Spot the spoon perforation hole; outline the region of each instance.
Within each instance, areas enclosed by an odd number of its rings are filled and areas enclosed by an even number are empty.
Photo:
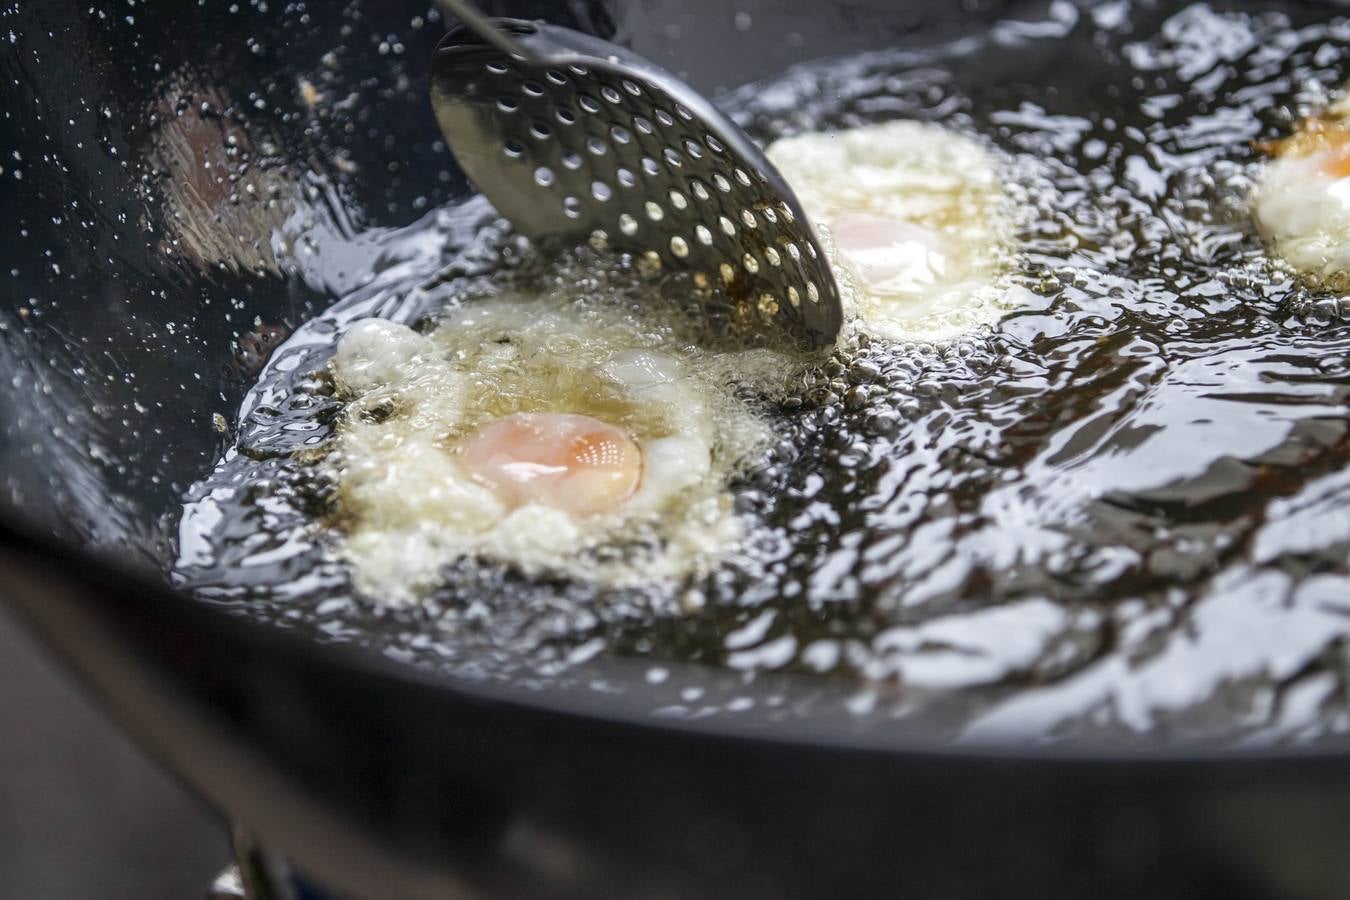
[[[639,273],[647,277],[651,277],[660,272],[662,265],[660,256],[655,250],[647,250],[638,258],[638,269]]]

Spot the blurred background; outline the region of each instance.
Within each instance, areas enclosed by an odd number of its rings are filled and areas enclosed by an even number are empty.
[[[231,858],[226,827],[209,809],[153,763],[96,708],[65,671],[60,670],[7,611],[0,610],[0,896],[25,900],[93,900],[196,900],[203,897],[212,880]]]

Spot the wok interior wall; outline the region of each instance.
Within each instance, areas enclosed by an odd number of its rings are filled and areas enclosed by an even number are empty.
[[[225,446],[245,388],[272,347],[345,288],[339,260],[359,245],[363,229],[402,226],[469,191],[440,138],[426,101],[427,60],[444,27],[430,2],[367,0],[342,4],[222,4],[101,9],[69,0],[49,0],[10,7],[0,18],[12,41],[0,58],[0,322],[0,518],[22,520],[77,546],[92,545],[159,570],[169,555],[180,494]],[[793,6],[763,2],[549,2],[483,3],[491,13],[548,19],[614,36],[711,92],[780,70],[798,59],[951,36],[1009,5],[998,1],[970,11],[934,0],[900,6],[875,0]],[[286,234],[314,234],[312,247],[289,247]]]

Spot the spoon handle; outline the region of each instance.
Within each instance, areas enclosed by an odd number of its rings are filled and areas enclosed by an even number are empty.
[[[540,63],[538,56],[522,46],[494,24],[493,20],[464,0],[435,0],[445,11],[456,18],[479,37],[511,56],[533,63]]]

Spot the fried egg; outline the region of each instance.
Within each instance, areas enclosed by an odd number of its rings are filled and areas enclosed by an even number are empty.
[[[1007,204],[993,156],[977,142],[935,124],[899,121],[838,131],[809,133],[781,139],[768,146],[767,155],[792,186],[825,244],[844,295],[846,310],[867,331],[898,339],[942,341],[995,321],[1009,305],[1013,292],[999,281],[1009,267]]]
[[[1267,146],[1273,157],[1259,179],[1252,198],[1252,212],[1257,228],[1272,251],[1300,274],[1339,291],[1350,286],[1350,98],[1332,106],[1321,115],[1302,120],[1292,136]]]
[[[346,406],[337,428],[335,451],[342,556],[351,563],[357,588],[378,602],[399,607],[414,604],[436,585],[441,567],[467,556],[508,564],[530,575],[550,574],[613,585],[644,584],[687,577],[736,542],[742,532],[726,482],[771,434],[760,414],[732,392],[733,381],[783,370],[783,361],[768,351],[713,352],[675,341],[666,331],[617,308],[553,302],[555,298],[502,295],[453,311],[426,335],[382,318],[359,321],[341,338],[332,366],[332,375]]]

